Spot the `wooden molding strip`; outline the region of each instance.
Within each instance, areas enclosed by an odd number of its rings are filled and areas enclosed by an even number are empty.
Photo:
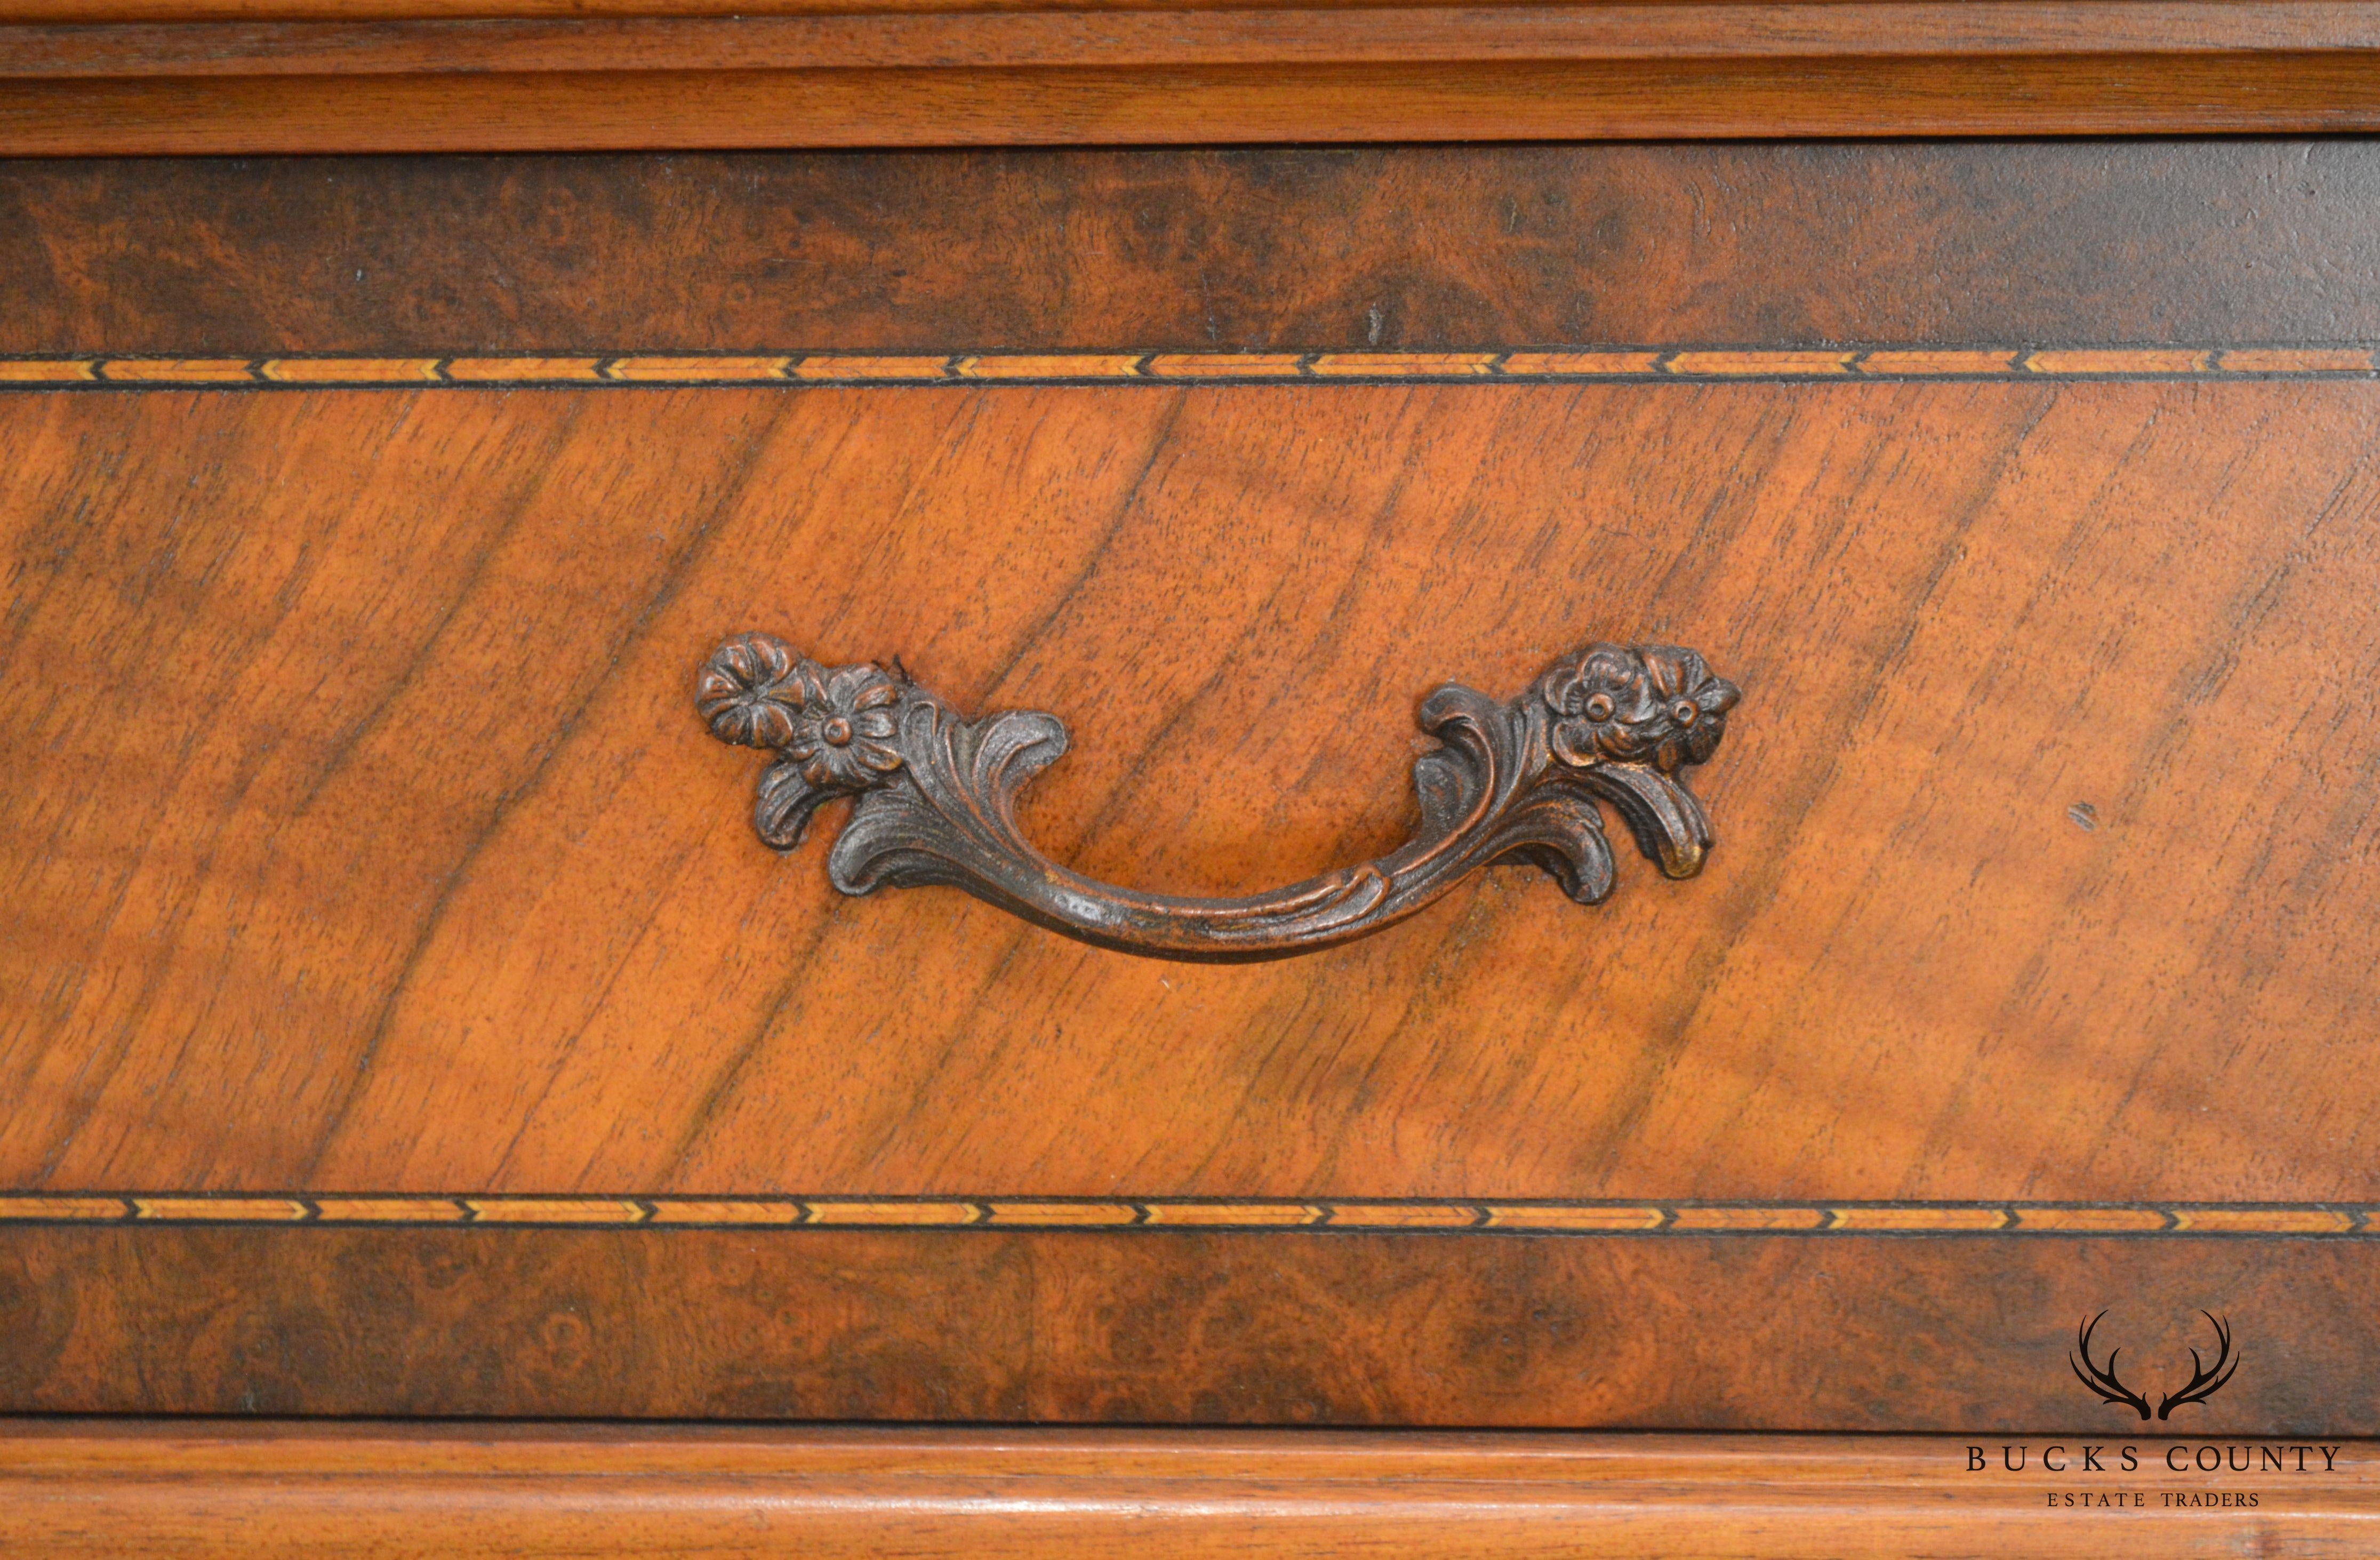
[[[28,155],[1859,136],[2350,132],[2380,128],[2380,2],[2338,0],[2161,5],[2150,0],[1868,0],[1862,4],[1264,5],[1198,0],[1098,1],[1062,9],[998,0],[764,0],[748,6],[733,0],[0,0],[0,153]]]
[[[311,24],[319,37],[342,37],[356,53],[321,66],[331,72],[376,70],[379,55],[430,37],[452,40],[430,63],[455,69],[489,62],[472,49],[535,40],[638,38],[660,48],[699,34],[672,30],[676,23],[766,20],[792,25],[742,35],[801,52],[778,58],[795,65],[889,66],[1271,63],[1421,59],[1908,56],[2317,52],[2380,48],[2380,7],[2361,0],[1578,0],[1434,4],[1402,0],[0,0],[0,25],[80,29],[23,48],[107,46],[103,26],[167,41],[194,32],[233,50],[310,35],[265,30],[273,24]],[[423,23],[503,20],[578,23],[593,18],[612,26],[509,31],[455,29],[443,33]],[[235,71],[246,56],[235,53],[212,63]]]
[[[504,1555],[977,1556],[1373,1555],[1566,1556],[1725,1554],[1751,1560],[1857,1555],[2070,1556],[2367,1553],[2380,1513],[2380,1446],[2335,1437],[1880,1436],[791,1428],[0,1420],[0,1551],[68,1560],[83,1556]]]
[[[807,14],[809,6],[650,5],[609,17],[535,0],[483,0],[485,18],[441,20],[437,0],[308,0],[166,4],[152,0],[0,0],[0,78],[369,76],[435,73],[853,69],[1115,68],[1841,58],[2152,56],[2380,53],[2380,6],[2283,0],[2274,4],[1980,0],[1976,3],[1586,4],[1199,6],[1047,10],[965,6],[914,10],[863,5],[857,14]]]
[[[2351,1203],[1887,1201],[1418,1200],[814,1196],[570,1196],[467,1194],[124,1192],[0,1192],[0,1225],[143,1225],[719,1228],[1087,1231],[1417,1232],[1604,1236],[1907,1236],[2380,1237],[2380,1206]]]
[[[320,356],[175,358],[102,355],[0,358],[0,389],[358,388],[774,385],[914,385],[971,384],[1557,383],[2368,379],[2380,375],[2380,348],[2362,344],[2253,347],[2135,346],[1799,348],[1716,347],[1510,349],[1443,352],[1167,353],[1163,352],[982,353],[892,356],[824,353],[589,354],[405,358]]]

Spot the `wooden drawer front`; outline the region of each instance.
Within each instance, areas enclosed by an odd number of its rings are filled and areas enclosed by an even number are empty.
[[[1651,301],[1620,345],[1333,339],[995,337],[882,343],[896,310],[862,300],[843,340],[519,337],[487,303],[467,338],[223,348],[202,318],[184,351],[80,335],[63,283],[0,394],[10,771],[0,786],[0,1408],[1912,1428],[2108,1415],[2057,1371],[2080,1316],[2131,1305],[2140,1355],[2181,1352],[2201,1307],[2299,1347],[2203,1408],[2240,1430],[2371,1429],[2374,1145],[2354,1062],[2372,1009],[2380,403],[2373,354],[2336,310],[2276,341],[2036,316],[1995,339],[1691,340]],[[775,632],[826,664],[894,663],[961,708],[1055,713],[1073,749],[1025,794],[1026,832],[1090,876],[1176,894],[1236,895],[1384,852],[1412,827],[1415,700],[1450,678],[1510,698],[1560,651],[1595,640],[1693,645],[1743,694],[1696,786],[1720,843],[1689,882],[1623,849],[1617,894],[1589,908],[1530,869],[1488,871],[1379,936],[1274,964],[1187,966],[1082,946],[946,888],[837,894],[819,839],[782,856],[752,837],[753,758],[709,741],[692,705],[696,667],[739,630]],[[1791,1363],[1793,1394],[1742,1395],[1747,1351]],[[1883,148],[1838,167],[1847,186],[1948,152]],[[1828,1374],[1845,1352],[1885,1358],[1914,1392]],[[1444,268],[1523,264],[1497,242]]]

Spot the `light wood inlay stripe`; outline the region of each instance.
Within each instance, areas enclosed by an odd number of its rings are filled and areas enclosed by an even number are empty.
[[[1663,354],[1653,350],[1616,351],[1517,352],[1504,355],[1496,369],[1500,377],[1606,377],[1649,378],[1661,373]]]
[[[1300,1202],[1232,1203],[1186,1202],[1173,1203],[1150,1201],[1138,1204],[1144,1213],[1143,1225],[1184,1228],[1214,1227],[1292,1228],[1321,1225],[1327,1221],[1330,1211],[1324,1205]]]
[[[603,365],[602,375],[611,380],[633,383],[704,384],[735,384],[775,381],[781,378],[793,360],[786,357],[739,357],[636,356],[615,359]]]
[[[650,1216],[647,1210],[635,1201],[624,1199],[592,1200],[499,1197],[464,1199],[476,1224],[595,1225],[629,1225],[644,1223]]]
[[[2003,1207],[1864,1206],[1832,1209],[1833,1222],[1827,1226],[1829,1231],[1862,1233],[1962,1233],[1997,1232],[2012,1227],[2012,1214]]]
[[[862,1227],[1072,1230],[1209,1229],[1367,1231],[1485,1231],[1520,1234],[1641,1235],[2213,1237],[2380,1237],[2373,1208],[2325,1204],[1998,1204],[1910,1202],[1846,1204],[1725,1201],[1502,1202],[1488,1200],[1365,1200],[1043,1198],[576,1197],[358,1194],[49,1193],[0,1193],[0,1224],[318,1223],[390,1225]]]
[[[1666,1229],[1679,1233],[1814,1231],[1827,1229],[1832,1222],[1831,1210],[1811,1206],[1724,1206],[1696,1205],[1674,1209]]]
[[[776,1199],[653,1200],[652,1225],[792,1225],[805,1222],[809,1211],[800,1202]]]
[[[804,381],[906,383],[920,381],[935,382],[953,379],[952,359],[945,357],[908,356],[828,356],[796,358],[786,372],[789,378]]]
[[[271,362],[248,360],[140,359],[107,358],[94,361],[94,377],[110,383],[125,384],[174,385],[247,384],[272,382]]]
[[[988,1215],[980,1222],[993,1225],[1045,1227],[1111,1227],[1140,1223],[1141,1211],[1130,1202],[1000,1201],[984,1204]]]
[[[808,1213],[806,1223],[823,1226],[889,1225],[943,1227],[965,1227],[990,1223],[990,1210],[986,1204],[971,1201],[912,1201],[889,1200],[803,1200]]]
[[[440,360],[430,358],[403,359],[270,359],[258,365],[262,377],[275,383],[297,384],[436,384],[440,379]]]
[[[1305,372],[1305,355],[1290,353],[1154,354],[1145,360],[1142,371],[1146,378],[1175,379],[1297,377]]]
[[[602,360],[595,357],[558,357],[528,356],[494,358],[459,358],[445,360],[442,366],[444,382],[462,384],[482,384],[567,383],[601,383]]]
[[[2038,350],[2029,355],[2022,367],[2033,373],[2063,376],[2135,375],[2143,373],[2158,375],[2195,375],[2216,371],[2216,355],[2214,351],[2176,348],[2142,348],[2112,349],[2071,348]]]
[[[2016,1228],[2031,1231],[2055,1231],[2068,1233],[2154,1233],[2173,1227],[2174,1216],[2168,1210],[2143,1208],[2020,1208],[2016,1210]]]
[[[1962,376],[2014,377],[2023,371],[2020,368],[2025,354],[2013,348],[1950,349],[1892,349],[1873,350],[1858,356],[1857,370],[1866,377],[1917,377]]]
[[[1485,1227],[1504,1230],[1571,1233],[1651,1231],[1660,1229],[1668,1222],[1669,1211],[1658,1206],[1642,1205],[1618,1206],[1579,1205],[1488,1204]]]
[[[2332,1235],[2356,1233],[2358,1215],[2343,1209],[2232,1208],[2213,1207],[2172,1210],[2175,1230],[2195,1233]]]
[[[1678,375],[1766,378],[1840,375],[1852,372],[1855,353],[1765,349],[1683,351],[1671,355],[1662,366],[1665,372]]]
[[[1333,353],[1318,355],[1310,360],[1307,372],[1318,377],[1469,379],[1495,373],[1499,353]]]
[[[137,1220],[155,1222],[298,1223],[312,1217],[310,1209],[301,1200],[282,1198],[220,1198],[170,1195],[130,1198]]]
[[[1413,1229],[1456,1229],[1480,1227],[1485,1223],[1484,1211],[1476,1203],[1342,1203],[1330,1206],[1329,1226],[1336,1228]]]
[[[322,1222],[376,1224],[460,1224],[473,1219],[472,1210],[464,1200],[451,1198],[406,1197],[322,1197],[311,1199],[317,1219]]]
[[[0,384],[34,386],[59,384],[91,384],[96,379],[96,360],[16,359],[0,360]]]
[[[0,1204],[0,1220],[10,1222],[92,1222],[119,1223],[137,1215],[133,1204],[127,1199],[103,1196],[75,1197],[53,1197],[35,1194],[16,1196]]]
[[[2375,370],[2375,354],[2366,347],[2293,347],[2228,348],[2216,354],[2217,369],[2233,373],[2337,375],[2368,375]]]
[[[1838,350],[1764,347],[1599,348],[1461,352],[927,354],[923,355],[626,353],[605,357],[167,359],[104,356],[0,359],[0,385],[32,388],[340,387],[601,384],[697,386],[792,383],[848,384],[1263,382],[1296,379],[1345,382],[1808,381],[1870,379],[2174,379],[2373,377],[2380,369],[2380,351],[2364,343],[2276,347],[1876,347]]]
[[[1025,381],[1085,378],[1102,380],[1141,378],[1144,358],[1140,355],[1052,354],[1047,355],[965,356],[953,360],[950,367],[954,377],[972,380]]]

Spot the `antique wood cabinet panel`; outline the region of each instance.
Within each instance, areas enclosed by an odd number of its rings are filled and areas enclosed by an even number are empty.
[[[2347,1442],[2380,1431],[2371,1029],[2380,538],[2380,152],[2360,140],[876,152],[564,157],[22,161],[0,164],[0,1410],[22,1414],[883,1420],[1158,1426],[2173,1434]],[[1015,824],[1072,872],[1159,896],[1232,896],[1386,857],[1294,912],[1179,911],[1206,963],[1094,947],[1010,911],[1116,928],[1111,901],[988,838],[952,885],[838,892],[865,822],[952,778],[962,824],[1005,805],[960,720],[1047,711]],[[939,1457],[955,1479],[1157,1478],[1125,1442],[812,1439],[804,1457]],[[1400,843],[1474,829],[1475,775],[1526,752],[1562,807],[1402,907]],[[649,1464],[601,1437],[488,1455],[625,1479],[740,1477],[722,1462]],[[806,842],[755,837],[765,757],[713,741],[704,717],[784,750],[762,801],[832,792]],[[2159,1422],[2076,1379],[2077,1327],[2100,1311],[2130,1389],[2181,1395]],[[306,1436],[225,1451],[247,1478],[334,1479],[354,1453]],[[33,1484],[116,1478],[69,1426],[8,1443]],[[1645,688],[1539,676],[1597,641],[1648,646]],[[1213,1478],[1257,1511],[1263,1441],[1216,1444]],[[713,655],[755,630],[826,668],[807,693],[787,666]],[[1436,1441],[1362,1456],[1456,1457],[1384,1481],[1501,1478]],[[1755,1536],[1654,1526],[1642,1542],[1754,1550]],[[2227,1375],[2182,1392],[2216,1317]],[[1545,1510],[1619,1519],[1565,1483]]]

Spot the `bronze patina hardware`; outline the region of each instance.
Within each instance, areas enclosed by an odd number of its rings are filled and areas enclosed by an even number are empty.
[[[1616,873],[1597,803],[1611,803],[1644,850],[1672,879],[1694,876],[1713,841],[1706,813],[1683,783],[1683,771],[1712,757],[1740,692],[1687,649],[1594,644],[1554,662],[1520,698],[1501,701],[1458,685],[1443,686],[1421,703],[1419,725],[1441,743],[1414,763],[1421,821],[1411,839],[1388,855],[1244,899],[1160,896],[1099,883],[1048,859],[1023,836],[1013,812],[1021,787],[1067,749],[1067,731],[1052,714],[1007,711],[972,721],[900,672],[868,664],[822,667],[766,633],[730,639],[701,667],[697,707],[720,740],[775,752],[760,779],[754,823],[763,842],[783,851],[799,845],[817,809],[835,797],[856,798],[856,810],[828,856],[830,880],[845,894],[865,895],[881,886],[951,885],[1064,934],[1113,949],[1172,959],[1230,961],[1280,957],[1348,942],[1416,913],[1481,866],[1524,861],[1544,868],[1579,903],[1598,904],[1612,893]]]

